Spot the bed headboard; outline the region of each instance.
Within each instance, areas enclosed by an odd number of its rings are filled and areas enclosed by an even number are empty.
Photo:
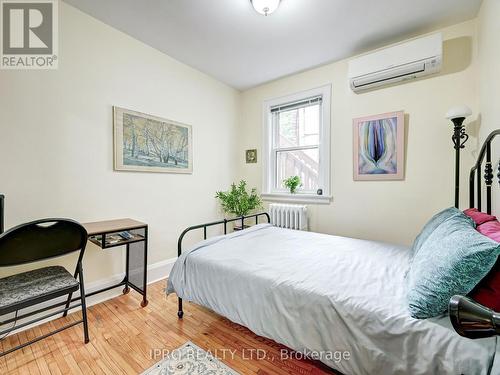
[[[491,152],[491,144],[495,137],[500,134],[500,128],[490,133],[484,142],[481,148],[475,165],[471,168],[469,180],[469,202],[470,208],[474,207],[481,211],[482,209],[482,195],[483,197],[482,183],[484,178],[484,184],[486,188],[486,212],[491,215],[491,208],[492,204],[491,197],[492,188],[494,177],[493,168],[491,160],[492,157]],[[497,175],[498,181],[500,184],[500,166],[499,164]],[[481,170],[484,162],[484,175],[482,175]]]

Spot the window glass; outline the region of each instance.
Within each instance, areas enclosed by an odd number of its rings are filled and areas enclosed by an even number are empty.
[[[289,110],[277,113],[278,119],[278,135],[277,144],[278,148],[284,148],[302,146],[319,145],[320,114],[321,106],[317,104],[305,107]]]
[[[297,175],[301,178],[302,184],[301,190],[312,191],[316,191],[319,187],[319,150],[317,146],[315,148],[285,151],[277,151],[276,164],[276,189],[283,189],[283,180],[289,177]]]

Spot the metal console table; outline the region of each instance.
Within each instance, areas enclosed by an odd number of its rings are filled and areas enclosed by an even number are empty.
[[[124,286],[123,294],[129,293],[131,287],[143,296],[141,306],[144,307],[148,305],[147,294],[147,256],[148,234],[148,225],[144,223],[131,219],[119,219],[115,220],[86,223],[82,224],[88,233],[90,241],[103,249],[107,249],[120,246],[126,246],[126,273],[124,279],[119,283],[93,292],[86,295],[87,297],[110,290],[117,287]],[[124,232],[126,238],[119,234]]]

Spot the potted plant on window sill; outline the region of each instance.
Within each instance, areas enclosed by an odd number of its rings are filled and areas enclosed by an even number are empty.
[[[302,186],[302,184],[300,176],[291,176],[284,180],[283,181],[283,185],[287,188],[288,188],[291,194],[295,194],[297,189],[298,188]]]
[[[249,193],[246,188],[247,184],[246,180],[241,180],[237,186],[234,182],[231,186],[230,190],[226,192],[218,191],[215,196],[220,202],[223,211],[227,214],[233,214],[239,217],[246,216],[252,211],[258,208],[262,208],[262,200],[254,187]],[[235,223],[234,230],[241,230],[248,227],[246,224],[243,228]]]

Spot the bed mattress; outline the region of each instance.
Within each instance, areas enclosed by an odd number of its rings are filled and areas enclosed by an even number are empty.
[[[500,374],[495,358],[496,350],[496,338],[473,340],[463,338],[454,332],[447,316],[423,320],[412,319],[407,310],[404,276],[409,268],[409,248],[384,243],[278,228],[263,223],[245,230],[203,241],[182,254],[176,262],[168,280],[167,293],[175,292],[179,297],[206,307],[238,324],[244,325],[257,334],[274,340],[302,353],[310,353],[330,367],[347,374]]]

